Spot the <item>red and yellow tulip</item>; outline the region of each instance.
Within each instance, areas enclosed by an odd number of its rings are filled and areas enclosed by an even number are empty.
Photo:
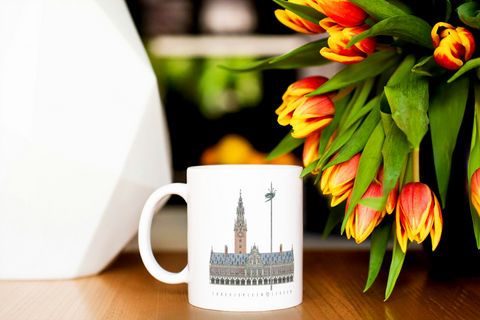
[[[345,64],[354,64],[362,61],[369,55],[375,51],[376,43],[376,38],[374,37],[368,38],[354,44],[350,48],[346,49],[347,44],[353,37],[371,28],[366,24],[356,27],[346,28],[335,23],[329,18],[325,18],[320,22],[323,26],[328,27],[327,31],[331,34],[328,40],[328,44],[329,48],[325,47],[320,50],[320,54],[327,59]]]
[[[300,17],[296,14],[291,11],[286,9],[285,10],[279,9],[275,11],[275,15],[280,22],[291,29],[300,33],[307,34],[316,34],[323,33],[326,31],[322,27],[318,25],[308,21]],[[308,5],[305,0],[288,0],[289,2],[302,5]]]
[[[303,102],[293,113],[290,123],[293,129],[292,136],[295,138],[305,138],[326,127],[333,120],[335,108],[333,103],[329,97],[325,95],[318,95],[316,96],[308,97]]]
[[[471,199],[472,203],[476,210],[478,215],[480,216],[480,169],[477,169],[474,173],[471,178]]]
[[[305,139],[303,153],[303,163],[304,167],[306,167],[311,163],[317,159],[318,159],[319,155],[319,143],[321,135],[321,131],[319,130],[313,134],[309,136]],[[318,174],[319,170],[314,170],[310,172],[315,175]]]
[[[290,85],[285,92],[282,97],[283,102],[279,108],[277,108],[275,112],[278,116],[278,123],[284,126],[289,125],[293,115],[294,111],[304,102],[306,94],[310,93],[328,81],[328,78],[323,77],[319,76],[313,76],[302,79]]]
[[[450,70],[456,70],[462,67],[464,63],[472,57],[475,49],[475,43],[473,35],[465,28],[461,27],[456,28],[447,23],[439,22],[432,28],[431,35],[433,44],[435,48],[434,55],[435,61],[441,66]]]
[[[368,15],[365,11],[358,6],[348,1],[344,0],[306,0],[307,4],[331,18],[337,23],[345,27],[354,27],[363,24]]]
[[[386,213],[386,210],[378,211],[361,204],[357,204],[350,216],[345,226],[345,230],[348,240],[352,236],[356,241],[356,243],[361,243],[371,234],[373,230],[382,220]],[[368,188],[362,198],[381,197],[382,195],[382,187],[380,183],[373,181]],[[347,200],[346,213],[350,203],[350,195]]]
[[[331,207],[336,206],[346,199],[351,194],[361,155],[360,153],[354,156],[350,159],[344,162],[332,166],[324,170],[322,176],[320,184],[321,189],[324,194],[332,194]],[[331,161],[337,156],[335,155]]]
[[[432,250],[435,250],[440,240],[443,227],[443,220],[440,205],[435,195],[426,184],[418,182],[411,182],[404,186],[398,198],[396,216],[396,231],[398,241],[403,252],[406,252],[408,240],[420,243],[424,241],[430,233],[432,243]]]

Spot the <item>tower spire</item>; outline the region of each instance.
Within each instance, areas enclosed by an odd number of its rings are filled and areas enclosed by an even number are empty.
[[[244,209],[242,197],[241,192],[241,188],[240,190],[240,194],[238,203],[236,212],[237,216],[237,220],[244,220],[245,209]]]

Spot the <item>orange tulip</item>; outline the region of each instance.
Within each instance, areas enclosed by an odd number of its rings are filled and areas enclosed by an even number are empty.
[[[443,226],[443,222],[440,205],[435,195],[426,184],[418,182],[411,182],[404,186],[398,198],[396,217],[396,228],[397,238],[403,252],[406,252],[408,239],[411,241],[423,242],[429,233],[432,241],[432,250],[435,250],[440,240]]]
[[[386,210],[387,213],[390,214],[395,210],[396,202],[397,204],[398,184],[398,180],[397,183],[393,190],[390,192],[387,199]],[[383,187],[383,183],[384,171],[383,165],[381,165],[377,174],[377,179]]]
[[[323,33],[326,31],[318,25],[308,21],[300,17],[296,14],[291,11],[286,9],[285,10],[279,9],[275,11],[275,15],[280,22],[286,26],[298,32],[306,34],[316,34]],[[289,0],[289,2],[302,5],[308,5],[305,0]]]
[[[333,103],[329,97],[324,95],[319,95],[306,98],[300,106],[294,111],[290,123],[293,129],[292,136],[295,138],[305,138],[326,127],[333,120],[335,108]]]
[[[370,26],[366,24],[356,27],[346,28],[334,23],[328,18],[326,18],[321,21],[321,25],[325,26],[329,26],[327,30],[330,34],[328,41],[329,48],[325,47],[320,50],[320,54],[327,59],[345,64],[354,64],[362,61],[369,55],[375,51],[376,43],[376,38],[374,37],[368,38],[361,41],[346,49],[346,46],[353,36],[360,34],[370,28]]]
[[[315,133],[307,137],[304,143],[303,156],[303,163],[304,167],[306,167],[311,163],[317,159],[318,159],[319,147],[319,143],[321,135],[321,131],[316,131]],[[319,170],[314,170],[310,173],[314,174],[318,174]]]
[[[361,154],[359,153],[354,156],[350,159],[344,162],[332,166],[324,170],[322,176],[320,184],[321,189],[324,194],[332,194],[331,207],[335,206],[339,204],[349,196],[352,190]],[[337,156],[335,155],[331,161]]]
[[[305,95],[313,91],[328,81],[328,78],[323,77],[319,76],[312,76],[300,80],[290,85],[282,97],[283,102],[279,108],[275,112],[278,116],[278,123],[284,126],[289,125],[293,114],[296,109],[303,103],[305,99]]]
[[[354,27],[363,24],[368,15],[363,9],[356,5],[348,1],[344,0],[306,0],[307,4],[308,4],[319,11],[331,18],[337,23],[345,27]]]
[[[432,41],[435,47],[434,56],[435,61],[441,66],[450,70],[456,70],[462,67],[464,63],[472,57],[475,49],[475,42],[473,36],[466,28],[460,27],[456,28],[447,23],[439,22],[432,29],[431,33]]]
[[[385,210],[381,211],[377,211],[362,204],[357,204],[350,216],[346,224],[345,230],[348,240],[351,237],[355,238],[356,243],[361,243],[371,234],[373,230],[382,220],[385,215]],[[370,184],[370,185],[362,198],[378,197],[382,197],[382,185],[375,181]],[[350,195],[347,200],[346,213],[350,203]]]
[[[478,215],[480,216],[480,169],[477,169],[474,173],[471,178],[471,200],[476,210]]]

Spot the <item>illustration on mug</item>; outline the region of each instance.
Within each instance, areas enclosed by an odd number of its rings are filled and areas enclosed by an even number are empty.
[[[266,202],[270,202],[270,252],[260,254],[258,246],[254,244],[247,254],[247,224],[241,191],[236,211],[236,218],[234,222],[234,235],[235,253],[229,253],[227,244],[224,252],[213,252],[213,246],[211,250],[209,273],[210,284],[222,285],[245,286],[270,285],[271,290],[273,285],[294,282],[294,264],[293,245],[291,251],[283,251],[282,244],[279,245],[279,252],[273,252],[272,248],[273,230],[273,202],[276,192],[271,184],[267,194],[265,194]]]

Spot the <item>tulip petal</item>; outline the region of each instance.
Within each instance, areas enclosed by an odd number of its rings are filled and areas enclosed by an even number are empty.
[[[397,240],[403,252],[406,253],[408,241],[408,237],[402,223],[401,222],[401,216],[403,216],[403,212],[402,212],[400,204],[398,202],[397,206],[396,219],[396,230]]]
[[[455,58],[452,54],[449,48],[444,48],[446,47],[439,46],[434,52],[434,59],[436,63],[445,68],[449,70],[456,70],[462,67],[463,66],[463,62],[459,59]]]
[[[366,57],[358,56],[350,57],[346,56],[342,56],[335,53],[330,49],[325,47],[320,50],[320,53],[323,57],[332,61],[341,63],[346,64],[353,64],[358,63],[364,60],[365,58]]]
[[[441,211],[441,208],[435,194],[432,193],[434,198],[434,221],[430,232],[430,236],[432,241],[432,251],[435,250],[439,243],[441,236],[441,235],[443,228],[443,219]]]
[[[357,26],[363,24],[368,15],[365,11],[358,6],[348,1],[344,0],[318,0],[318,4],[322,8],[326,15],[341,25],[347,27],[352,27]]]
[[[352,192],[352,188],[350,188],[344,193],[340,195],[336,196],[332,196],[331,205],[331,207],[335,207],[336,206],[343,202],[343,201],[349,197]],[[353,183],[352,186],[353,188]]]
[[[464,60],[465,62],[469,60],[472,56],[475,50],[475,43],[473,35],[465,28],[459,26],[456,30],[459,37],[461,41],[461,43],[465,49],[465,55]]]
[[[303,157],[303,164],[305,168],[307,166],[318,158],[319,143],[321,135],[321,131],[318,131],[306,138],[304,145],[303,154],[302,159]],[[314,174],[318,174],[318,170],[314,170],[310,173]]]
[[[297,32],[305,34],[314,34],[316,33],[310,31],[307,29],[302,25],[298,25],[293,22],[287,14],[285,10],[277,9],[279,10],[275,10],[275,15],[280,22],[291,29]]]
[[[431,31],[431,36],[434,47],[435,48],[437,48],[440,44],[441,39],[439,34],[444,30],[447,29],[455,29],[453,26],[447,23],[443,22],[438,22],[440,23],[435,24]]]
[[[355,224],[356,242],[359,243],[363,242],[371,233],[378,224],[382,216],[382,211],[377,211],[362,204],[358,204],[351,215],[355,215]],[[382,188],[379,183],[373,182],[362,197],[362,199],[367,198],[376,197],[380,197],[382,194]]]

